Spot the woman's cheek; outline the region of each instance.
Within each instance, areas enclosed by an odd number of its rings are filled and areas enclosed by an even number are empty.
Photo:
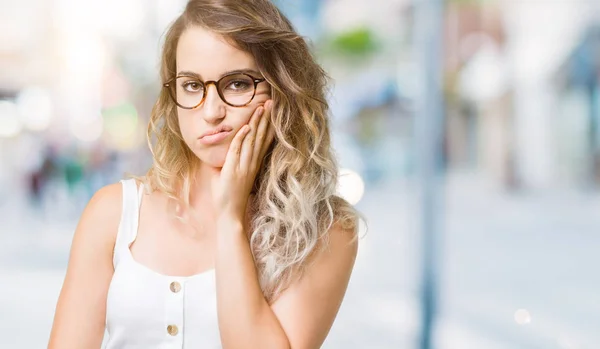
[[[187,127],[188,126],[184,124],[180,124],[180,132],[182,137],[185,142],[190,148],[193,147],[195,140],[198,137],[194,137],[193,132],[191,132],[191,128]]]

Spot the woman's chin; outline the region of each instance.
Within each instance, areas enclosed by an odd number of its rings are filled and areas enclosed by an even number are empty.
[[[218,151],[215,151],[208,154],[197,154],[201,162],[211,167],[218,168],[222,168],[225,162],[226,158],[226,153],[222,154],[222,153]]]

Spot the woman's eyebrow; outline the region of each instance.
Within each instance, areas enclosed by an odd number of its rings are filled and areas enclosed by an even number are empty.
[[[239,69],[235,70],[227,71],[221,74],[219,78],[231,74],[236,74],[243,73],[252,75],[254,77],[260,77],[261,75],[260,73],[255,70],[251,69]],[[200,79],[201,75],[197,73],[190,71],[181,71],[176,75],[179,76],[189,76],[196,77]]]
[[[252,75],[256,77],[256,75],[261,75],[260,73],[252,69],[240,69],[236,70],[228,71],[220,75],[222,76],[219,77],[222,77],[226,75],[233,74],[243,73]]]
[[[194,72],[190,71],[181,71],[177,73],[177,76],[191,76],[200,78],[200,75]]]

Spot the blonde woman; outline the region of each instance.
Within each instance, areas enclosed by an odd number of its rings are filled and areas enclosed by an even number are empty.
[[[163,85],[149,122],[148,137],[154,163],[144,177],[126,180],[99,189],[87,206],[75,232],[67,273],[58,302],[49,344],[50,348],[99,348],[104,341],[108,349],[138,348],[319,349],[328,334],[343,299],[357,253],[357,227],[359,214],[345,201],[335,195],[338,168],[331,150],[325,94],[326,76],[309,52],[306,43],[269,0],[192,0],[166,33],[160,73]]]

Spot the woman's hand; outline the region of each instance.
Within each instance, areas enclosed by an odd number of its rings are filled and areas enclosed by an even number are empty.
[[[218,218],[218,222],[231,221],[244,222],[249,197],[257,174],[267,150],[274,137],[274,133],[269,121],[273,102],[269,99],[264,105],[257,108],[248,124],[243,126],[237,133],[231,143],[223,166],[218,177],[217,175],[212,184],[213,197]]]

